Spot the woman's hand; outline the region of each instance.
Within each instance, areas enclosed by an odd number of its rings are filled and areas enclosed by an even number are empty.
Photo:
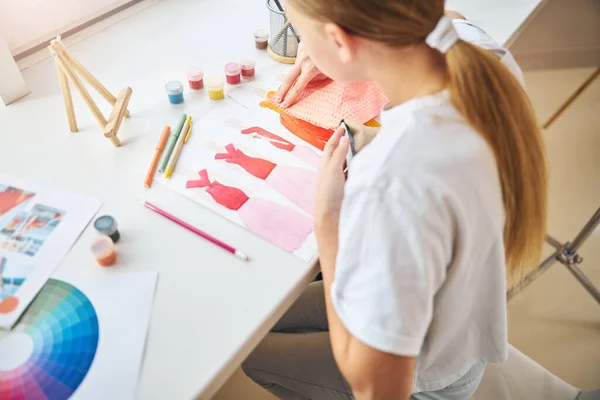
[[[315,228],[318,239],[322,234],[327,235],[333,229],[336,235],[339,221],[339,216],[344,193],[345,178],[344,168],[349,145],[348,139],[344,135],[344,129],[340,127],[334,133],[329,140],[324,149],[324,154],[320,166],[317,187],[317,194],[315,210]]]
[[[276,103],[280,103],[281,108],[286,108],[295,103],[303,89],[312,81],[328,79],[315,65],[303,49],[302,43],[300,43],[298,49],[295,65],[285,77],[279,89],[273,99]]]

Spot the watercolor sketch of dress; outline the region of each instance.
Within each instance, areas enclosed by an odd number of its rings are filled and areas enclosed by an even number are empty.
[[[238,188],[224,185],[215,180],[210,181],[207,170],[204,169],[198,172],[199,178],[194,180],[187,180],[186,189],[203,189],[219,204],[226,208],[237,212],[246,228],[274,244],[291,253],[300,248],[313,229],[313,223],[311,219],[287,207],[268,200],[254,197],[248,197],[245,192]]]
[[[321,157],[314,151],[305,146],[300,145],[296,145],[278,135],[268,131],[260,127],[251,127],[242,130],[241,133],[245,135],[256,135],[253,137],[258,137],[269,141],[270,144],[276,148],[289,152],[312,167],[318,169],[321,159]]]
[[[247,155],[232,144],[225,145],[225,153],[219,153],[215,155],[215,160],[223,160],[228,163],[238,165],[250,174],[259,179],[264,180],[267,184],[293,202],[310,215],[313,215],[316,193],[317,175],[315,171],[305,169],[296,167],[278,165],[270,161],[259,158],[251,157]]]

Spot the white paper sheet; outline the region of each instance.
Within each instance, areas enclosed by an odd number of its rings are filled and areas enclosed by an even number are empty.
[[[317,172],[321,152],[290,133],[279,123],[279,115],[271,110],[258,107],[252,110],[230,99],[215,103],[210,113],[194,119],[193,130],[188,143],[184,146],[173,177],[168,180],[157,174],[157,181],[205,206],[232,221],[242,226],[266,240],[306,261],[310,261],[317,252],[312,219]],[[192,182],[202,180],[198,173],[205,169],[211,184],[220,183],[229,189],[206,187],[186,187]],[[243,129],[258,126],[279,138],[272,139],[258,133],[242,134]],[[250,94],[247,100],[258,104],[260,97]],[[243,204],[243,199],[228,200],[227,196],[233,197],[248,196],[248,201]],[[246,156],[261,160],[257,162],[248,163]],[[264,164],[276,165],[271,171]],[[221,154],[223,158],[216,160],[216,154]],[[240,162],[238,152],[243,152]],[[216,195],[210,194],[214,188]],[[232,151],[238,153],[231,156]],[[231,188],[239,189],[240,193]],[[283,149],[276,145],[283,145]]]
[[[39,184],[0,174],[0,273],[1,277],[0,294],[0,328],[9,329],[16,321],[69,250],[98,210],[101,204],[99,200],[81,196]]]
[[[91,400],[122,399],[135,399],[139,380],[158,275],[158,272],[123,272],[98,268],[81,271],[55,274],[53,278],[60,279],[75,286],[89,298],[93,305],[99,320],[99,341],[95,357],[86,377],[73,395],[72,399]]]

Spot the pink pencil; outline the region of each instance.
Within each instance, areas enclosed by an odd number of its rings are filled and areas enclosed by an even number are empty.
[[[196,234],[240,258],[247,261],[249,260],[248,256],[238,250],[214,237],[208,234],[201,231],[193,226],[182,220],[174,216],[152,204],[148,202],[142,202],[143,206],[170,220]]]

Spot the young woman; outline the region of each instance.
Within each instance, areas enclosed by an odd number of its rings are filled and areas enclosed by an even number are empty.
[[[530,104],[522,87],[496,55],[460,40],[450,18],[444,15],[444,0],[287,0],[288,17],[301,33],[306,54],[324,75],[339,80],[371,80],[378,83],[391,102],[381,116],[383,126],[377,137],[351,161],[346,182],[343,165],[350,144],[338,129],[326,146],[319,174],[315,219],[323,282],[312,284],[243,365],[245,372],[258,383],[282,399],[467,399],[476,390],[487,362],[502,362],[507,358],[506,275],[519,275],[538,262],[545,230],[547,179],[542,139]]]

